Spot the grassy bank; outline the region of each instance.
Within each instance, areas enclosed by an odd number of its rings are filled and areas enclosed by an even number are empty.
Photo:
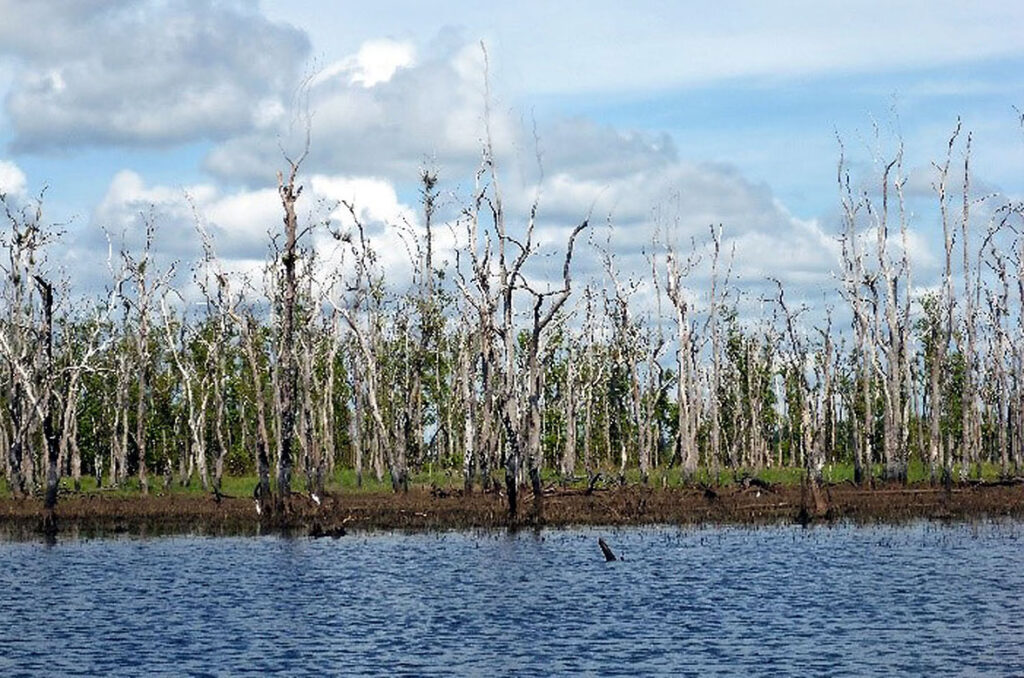
[[[527,491],[521,499],[520,514],[511,520],[501,491],[464,493],[458,478],[423,474],[416,477],[408,493],[393,493],[387,483],[370,478],[360,486],[345,472],[333,478],[319,504],[300,491],[292,496],[284,514],[257,513],[251,493],[256,478],[233,477],[224,481],[224,496],[219,500],[196,486],[157,488],[144,498],[134,488],[101,489],[86,485],[81,492],[63,492],[56,513],[59,533],[69,536],[188,534],[249,535],[280,531],[317,536],[340,536],[352,530],[393,529],[466,529],[522,526],[769,523],[806,521],[808,501],[795,469],[757,473],[758,483],[723,477],[721,485],[681,484],[671,474],[655,475],[647,485],[634,482],[621,483],[613,476],[589,490],[582,481],[570,484],[548,482],[540,498]],[[844,478],[845,468],[828,476],[824,491],[828,510],[810,516],[812,522],[848,521],[893,522],[916,519],[956,520],[1007,516],[1024,519],[1024,484],[975,481],[945,489],[918,482],[906,486],[879,483],[872,489],[856,487]],[[0,498],[0,532],[10,537],[31,537],[41,529],[42,504],[39,498],[14,499],[9,496]]]
[[[704,485],[727,488],[746,479],[757,479],[773,485],[799,486],[804,474],[803,469],[795,467],[773,467],[722,472],[717,475],[702,467],[691,481],[685,480],[680,468],[654,468],[646,484],[658,488],[682,488]],[[340,469],[324,482],[327,493],[370,494],[392,491],[387,474],[378,480],[372,472],[363,474],[361,480],[352,469]],[[70,477],[61,479],[61,498],[80,495],[100,495],[108,497],[141,497],[137,479],[133,477],[115,488],[106,481],[98,488],[94,476],[83,476],[80,491],[75,491]],[[410,475],[410,487],[429,490],[435,488],[450,492],[463,487],[462,475],[448,471],[436,471],[428,467]],[[166,485],[160,477],[150,477],[150,490],[154,496],[205,496],[213,491],[203,488],[197,477],[185,486],[176,480]],[[229,498],[249,498],[258,480],[256,475],[225,475],[222,480],[221,492]],[[853,464],[831,464],[822,469],[824,482],[831,485],[854,482]],[[567,479],[546,470],[542,476],[546,486],[556,486],[563,489],[586,489],[589,480],[582,471],[573,478]],[[930,477],[928,465],[912,459],[908,467],[908,485],[928,484]],[[1000,467],[995,464],[984,464],[980,477],[973,466],[968,476],[972,481],[994,482],[1000,480]],[[601,476],[598,487],[621,484],[617,469],[599,469]],[[628,469],[623,480],[626,485],[643,485],[637,469]],[[292,491],[305,492],[305,478],[300,472],[293,477]],[[0,477],[0,499],[10,499],[12,494],[6,481]],[[883,468],[879,465],[872,470],[876,483],[881,483]],[[493,480],[501,486],[504,482],[503,472],[493,473]],[[954,467],[954,477],[959,477],[959,467]]]

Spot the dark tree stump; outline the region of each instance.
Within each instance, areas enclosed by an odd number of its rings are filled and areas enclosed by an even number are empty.
[[[606,562],[610,562],[618,560],[614,553],[608,545],[603,539],[599,537],[598,544],[602,551],[606,560]]]

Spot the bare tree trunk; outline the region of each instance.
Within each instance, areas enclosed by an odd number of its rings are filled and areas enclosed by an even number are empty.
[[[858,486],[873,482],[873,448],[874,424],[872,376],[875,363],[875,343],[872,324],[869,314],[870,301],[865,299],[861,288],[871,283],[866,273],[862,254],[859,245],[860,236],[857,227],[858,216],[864,204],[854,199],[842,145],[840,141],[841,156],[838,165],[838,182],[843,210],[845,229],[842,249],[844,265],[844,293],[852,308],[856,343],[856,366],[854,372],[856,398],[852,398],[851,416],[853,420],[854,467],[854,481]],[[861,418],[857,416],[857,404],[862,410]]]
[[[111,484],[116,487],[126,480],[127,476],[128,437],[129,425],[127,411],[128,394],[129,388],[128,381],[129,377],[127,365],[127,357],[123,349],[117,353],[117,378],[114,415],[115,421],[113,447],[110,463]]]
[[[295,183],[302,157],[297,161],[289,160],[290,170],[286,183],[283,174],[278,173],[278,190],[284,212],[284,228],[285,242],[281,257],[283,272],[280,284],[281,307],[280,350],[278,361],[280,372],[279,393],[281,417],[280,440],[280,456],[278,462],[277,484],[279,509],[284,511],[290,491],[295,438],[297,400],[298,372],[295,351],[295,334],[297,302],[297,285],[296,268],[298,256],[298,223],[295,206],[303,188]]]
[[[34,277],[39,287],[42,300],[42,333],[44,344],[43,352],[44,356],[41,379],[42,385],[37,406],[41,411],[42,425],[47,454],[47,474],[44,507],[47,512],[47,527],[53,527],[53,511],[56,506],[61,468],[59,461],[60,451],[59,434],[54,423],[54,412],[56,408],[53,398],[53,377],[55,367],[53,357],[53,307],[54,303],[53,286],[39,275]]]
[[[884,344],[885,368],[879,370],[884,392],[883,439],[886,480],[906,480],[906,470],[903,460],[905,456],[904,391],[905,360],[903,354],[908,343],[907,328],[898,322],[898,303],[897,298],[900,281],[887,252],[889,201],[889,178],[894,166],[899,172],[902,154],[897,154],[896,158],[886,165],[882,178],[882,208],[876,219],[877,245],[877,257],[884,287],[884,312],[886,332],[886,340]],[[895,182],[900,199],[902,216],[902,192],[900,188],[904,179],[897,175]],[[906,244],[905,223],[902,227],[904,248]],[[907,257],[904,252],[904,266]]]
[[[583,436],[583,463],[588,479],[592,478],[594,474],[594,467],[592,451],[594,407],[593,400],[593,375],[591,372],[584,386],[584,413]],[[588,350],[588,355],[592,352]]]
[[[21,378],[12,375],[8,398],[8,406],[13,432],[8,449],[8,466],[10,477],[9,485],[14,496],[19,497],[27,493],[26,481],[22,471],[26,431],[23,400],[23,388],[20,382]]]
[[[960,223],[963,266],[962,274],[964,289],[964,332],[966,336],[966,350],[962,351],[965,360],[964,379],[964,391],[962,401],[962,425],[963,439],[961,449],[960,481],[966,480],[972,463],[977,463],[977,478],[981,477],[980,435],[981,427],[976,403],[977,393],[976,379],[977,365],[977,301],[975,296],[980,286],[980,281],[976,280],[970,261],[970,177],[969,168],[972,139],[972,135],[968,133],[965,150],[962,190],[962,207]]]
[[[64,428],[66,432],[67,444],[70,450],[71,468],[71,473],[75,490],[76,492],[81,490],[82,466],[82,460],[80,447],[78,441],[78,436],[79,426],[77,412],[72,408],[70,412],[65,409]],[[74,399],[77,401],[77,394]],[[69,403],[71,399],[69,393]]]
[[[683,285],[683,281],[694,265],[693,259],[681,263],[675,251],[670,250],[666,255],[667,294],[674,307],[676,330],[677,413],[676,455],[680,459],[684,481],[692,481],[696,475],[699,459],[697,444],[697,427],[696,383],[693,367],[693,350],[692,335],[689,315],[689,305]]]
[[[255,319],[250,312],[243,318],[234,312],[232,316],[237,324],[242,327],[242,343],[252,380],[253,404],[256,416],[256,433],[255,437],[256,451],[255,456],[258,478],[258,484],[254,492],[258,499],[272,505],[270,481],[270,448],[271,444],[266,417],[267,406],[262,376],[263,372],[257,351],[257,344],[259,333],[258,326]]]
[[[814,502],[814,516],[823,516],[827,509],[827,504],[821,489],[822,473],[824,462],[820,433],[823,427],[815,425],[815,419],[813,410],[814,392],[806,374],[807,352],[803,342],[797,334],[794,321],[794,316],[785,302],[782,283],[775,279],[778,290],[777,304],[782,311],[791,351],[790,367],[798,390],[800,435],[799,445],[803,458],[806,486],[809,490]],[[807,506],[802,509],[807,512]]]
[[[955,301],[952,277],[953,229],[948,212],[947,184],[953,149],[961,129],[959,121],[956,128],[948,141],[946,157],[942,166],[934,165],[939,172],[939,176],[934,186],[938,197],[944,240],[944,267],[942,305],[940,311],[942,318],[942,327],[934,357],[932,401],[932,410],[930,424],[931,441],[930,448],[932,454],[940,453],[942,458],[942,471],[943,483],[948,486],[952,481],[953,467],[953,451],[947,439],[945,446],[940,442],[942,405],[941,392],[939,388],[939,372],[946,364],[953,331],[953,321]]]
[[[214,426],[214,432],[217,445],[217,454],[214,465],[214,478],[213,483],[214,491],[217,496],[221,494],[224,466],[229,447],[225,431],[226,405],[226,394],[224,390],[224,384],[227,378],[225,363],[225,355],[227,339],[228,339],[222,313],[218,320],[218,337],[220,341],[220,346],[211,346],[209,350],[215,354],[214,361],[215,366],[213,395],[215,399]]]
[[[317,472],[318,476],[318,489],[322,494],[324,490],[325,476],[333,476],[337,454],[337,445],[335,425],[336,413],[336,387],[338,354],[340,347],[340,339],[337,334],[339,320],[336,315],[332,320],[328,348],[325,357],[325,374],[323,380],[320,414],[320,424],[322,440],[322,454]]]
[[[721,460],[721,435],[720,404],[722,348],[721,344],[719,310],[720,298],[718,292],[718,267],[721,239],[721,229],[712,228],[713,257],[708,317],[711,333],[711,357],[712,361],[709,386],[710,446],[709,452],[710,472],[719,481],[719,467]]]
[[[467,493],[472,492],[475,460],[474,455],[474,447],[476,440],[475,419],[477,408],[476,398],[474,393],[473,374],[474,350],[472,338],[467,335],[463,342],[459,363],[459,382],[461,390],[463,413],[463,472],[464,488]]]
[[[145,313],[140,319],[138,342],[139,349],[138,353],[140,362],[137,375],[136,428],[135,438],[138,455],[138,476],[142,495],[148,495],[148,483],[146,462],[147,448],[146,440],[147,436],[146,427],[147,401],[148,352],[146,344],[148,340],[148,320]]]
[[[565,437],[560,468],[560,472],[563,478],[570,478],[575,474],[577,439],[576,364],[576,351],[570,350],[566,362],[565,390],[563,406],[565,415]]]
[[[359,391],[359,386],[353,371],[353,386],[352,409],[350,416],[350,426],[349,435],[352,447],[354,468],[356,475],[357,486],[362,488],[363,480],[363,454],[364,448],[360,423],[363,415],[360,405],[361,397]]]
[[[307,324],[303,329],[303,335],[300,339],[300,360],[301,392],[300,427],[301,435],[300,442],[301,458],[300,463],[305,476],[307,493],[312,495],[319,490],[319,483],[316,476],[320,473],[320,459],[319,444],[314,432],[315,424],[313,410],[313,349],[311,345],[312,339]]]

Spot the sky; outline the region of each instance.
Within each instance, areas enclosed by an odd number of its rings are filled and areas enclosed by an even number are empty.
[[[601,277],[603,250],[611,252],[622,275],[644,277],[655,237],[685,250],[720,224],[736,278],[753,283],[777,276],[809,300],[835,286],[841,224],[836,173],[841,138],[856,187],[876,187],[879,167],[903,141],[910,199],[911,253],[922,286],[934,278],[940,244],[930,186],[958,117],[973,135],[972,184],[1004,201],[1024,198],[1024,137],[1017,108],[1024,108],[1024,4],[1015,2],[873,1],[659,1],[381,2],[157,0],[0,0],[0,191],[22,203],[45,189],[46,216],[66,232],[48,260],[83,289],[103,287],[109,241],[139,245],[146,218],[157,222],[156,249],[163,261],[193,262],[200,250],[193,220],[204,222],[229,268],[256,272],[267,251],[268,233],[280,227],[275,174],[302,150],[307,127],[312,145],[302,168],[305,218],[345,221],[336,201],[352,199],[377,241],[385,268],[408,268],[395,224],[419,225],[416,181],[425,165],[441,174],[444,210],[453,215],[466,203],[481,156],[487,88],[490,92],[491,130],[510,214],[521,225],[533,199],[539,199],[538,236],[548,254],[562,249],[567,231],[588,216],[599,225],[577,257],[578,276]],[[438,236],[454,248],[458,231]]]

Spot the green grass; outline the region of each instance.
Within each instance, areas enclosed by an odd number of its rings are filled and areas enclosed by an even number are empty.
[[[390,476],[385,472],[379,482],[372,470],[364,470],[361,485],[354,470],[346,468],[337,470],[325,483],[327,491],[355,493],[391,492]],[[212,492],[212,473],[209,479],[211,490],[204,490],[198,476],[194,475],[188,486],[181,486],[176,476],[169,487],[165,488],[163,475],[149,475],[150,494],[167,495],[199,496]],[[88,475],[81,478],[81,493],[116,497],[137,496],[141,492],[137,476],[130,477],[117,487],[110,487],[105,477],[103,487],[97,489],[95,477]],[[459,472],[439,472],[430,469],[411,474],[410,487],[430,487],[434,485],[445,487],[462,487],[462,478]],[[256,474],[238,475],[225,474],[222,479],[221,490],[224,495],[235,497],[251,497],[258,480]],[[306,476],[301,471],[293,472],[292,491],[304,492],[306,487]],[[0,477],[0,498],[11,497],[10,489],[5,480]],[[61,482],[62,491],[71,491],[73,484],[71,477],[62,477]],[[272,472],[271,481],[273,485],[275,479]]]
[[[732,485],[738,477],[752,476],[773,484],[797,485],[803,477],[803,469],[796,467],[771,467],[759,469],[722,469],[716,478],[706,466],[698,469],[694,479],[696,483]],[[391,491],[390,477],[385,473],[379,482],[371,470],[364,471],[361,486],[353,469],[339,469],[326,482],[326,491],[359,494]],[[442,470],[429,465],[422,470],[411,474],[409,486],[426,488],[437,486],[448,489],[463,487],[461,470]],[[81,493],[115,497],[137,496],[140,491],[137,477],[132,477],[117,488],[104,487],[97,489],[94,476],[82,477]],[[206,493],[196,475],[188,486],[181,486],[176,479],[165,489],[162,475],[150,475],[150,493],[158,495],[185,495],[200,496]],[[257,482],[256,475],[224,475],[222,482],[222,494],[234,497],[250,497]],[[651,470],[648,483],[653,487],[684,485],[680,467],[661,467]],[[853,463],[828,464],[823,471],[824,480],[829,483],[853,482],[854,474]],[[914,483],[928,482],[930,475],[928,465],[912,458],[908,470],[909,482]],[[982,466],[981,480],[991,481],[1000,478],[1000,465],[987,463]],[[618,467],[609,466],[595,469],[603,475],[605,483],[614,483],[619,478]],[[553,470],[546,470],[541,474],[544,484],[562,484],[562,478]],[[299,471],[293,475],[292,489],[300,492],[305,490],[305,475]],[[578,467],[575,480],[569,487],[585,488],[587,484],[586,472]],[[632,468],[625,472],[626,483],[637,484],[641,481],[639,470]],[[0,498],[11,497],[11,492],[5,480],[0,479]],[[877,463],[873,469],[874,478],[882,478],[883,466]],[[68,492],[72,487],[71,479],[66,477],[61,480],[62,488]],[[495,480],[503,484],[503,471],[499,469],[492,474]],[[959,467],[954,467],[954,478],[958,477]],[[968,476],[976,478],[975,467]]]

